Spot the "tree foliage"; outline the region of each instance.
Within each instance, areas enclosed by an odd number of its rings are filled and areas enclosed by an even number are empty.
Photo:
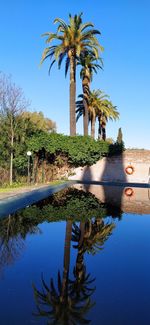
[[[5,155],[7,151],[8,162],[9,160],[10,177],[9,175],[10,181],[10,185],[12,184],[13,176],[13,162],[15,146],[14,143],[17,136],[18,129],[20,128],[20,114],[27,108],[28,104],[27,100],[24,97],[24,95],[22,89],[16,86],[12,81],[10,76],[7,76],[1,73],[0,78],[0,125],[1,141],[1,145],[4,141],[4,147],[8,149],[9,150],[5,151],[4,149]],[[3,156],[3,150],[1,150],[2,154]]]
[[[56,131],[56,123],[49,119],[44,117],[43,112],[28,112],[29,102],[25,98],[22,89],[14,84],[10,76],[1,73],[0,76],[0,163],[1,169],[0,173],[3,173],[3,177],[1,179],[2,183],[7,173],[7,180],[8,182],[8,175],[10,178],[10,183],[12,183],[12,180],[16,178],[17,174],[27,174],[27,158],[26,154],[27,150],[27,141],[34,135],[40,131],[44,131],[48,133]],[[4,170],[8,171],[10,172],[5,173]]]
[[[118,131],[117,142],[118,144],[122,144],[123,142],[123,136],[121,128],[119,128]]]
[[[25,125],[25,131],[29,133],[29,130],[31,133],[35,133],[38,129],[39,130],[45,131],[50,133],[52,132],[56,132],[56,123],[50,119],[44,116],[43,112],[40,111],[40,112],[35,111],[33,112],[26,111],[21,114],[21,116],[22,120]]]
[[[58,154],[63,154],[67,156],[70,164],[77,166],[91,165],[97,161],[102,155],[108,151],[108,147],[107,143],[95,141],[87,136],[80,136],[72,137],[60,134],[47,134],[42,132],[37,135],[33,136],[28,145],[28,149],[36,153],[43,150],[46,151],[47,155],[54,155],[56,158]]]

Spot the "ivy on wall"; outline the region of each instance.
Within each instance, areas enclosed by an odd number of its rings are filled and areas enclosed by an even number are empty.
[[[77,136],[73,137],[54,133],[48,134],[44,132],[40,132],[33,137],[28,143],[28,149],[32,151],[33,153],[42,155],[43,152],[46,156],[51,155],[55,159],[61,154],[66,156],[70,164],[76,166],[80,166],[91,165],[95,163],[104,156],[110,156],[115,154],[119,154],[124,150],[123,146],[117,143],[111,144],[106,141],[95,140],[88,136]]]

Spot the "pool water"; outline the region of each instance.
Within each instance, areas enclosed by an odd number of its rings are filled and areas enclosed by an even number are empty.
[[[0,220],[0,324],[4,325],[45,324],[61,324],[65,325],[78,324],[106,325],[110,324],[121,325],[150,325],[150,282],[149,278],[150,270],[150,218],[149,189],[134,189],[135,196],[125,198],[123,189],[116,189],[116,195],[113,187],[105,189],[96,185],[90,187],[77,185],[73,188],[62,191],[49,198],[23,210],[19,211]],[[117,201],[115,197],[121,198]]]

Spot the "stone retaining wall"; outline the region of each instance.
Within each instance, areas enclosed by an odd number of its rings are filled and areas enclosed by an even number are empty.
[[[74,170],[74,175],[69,177],[70,180],[93,181],[109,181],[135,183],[150,183],[150,150],[126,150],[122,155],[110,157],[108,159],[107,157],[100,160],[95,164],[89,167],[79,167]],[[125,170],[127,166],[132,166],[134,170],[132,174],[128,175]]]

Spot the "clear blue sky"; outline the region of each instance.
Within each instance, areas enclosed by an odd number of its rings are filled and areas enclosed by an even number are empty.
[[[122,127],[126,147],[150,148],[150,89],[150,21],[149,17],[150,9],[150,0],[107,0],[103,1],[97,0],[93,1],[87,0],[72,0],[54,1],[46,0],[42,1],[32,0],[1,0],[0,13],[0,70],[7,74],[11,74],[14,81],[18,85],[24,90],[25,96],[31,100],[31,106],[32,110],[43,111],[46,116],[56,121],[58,132],[68,134],[69,130],[69,81],[64,76],[64,68],[58,71],[56,66],[53,67],[50,78],[48,75],[48,62],[45,62],[40,69],[39,64],[42,52],[45,46],[44,39],[40,35],[47,31],[54,31],[56,27],[52,21],[57,17],[63,18],[67,21],[69,12],[73,14],[83,12],[83,22],[92,21],[96,29],[100,30],[102,35],[99,40],[105,49],[103,54],[104,62],[104,71],[100,71],[93,81],[92,85],[92,89],[99,88],[109,94],[114,105],[116,105],[120,113],[120,120],[117,122],[109,122],[107,128],[107,136],[116,139],[118,128]],[[81,93],[81,82],[78,78],[77,94]],[[82,123],[78,123],[78,133],[82,133]]]

